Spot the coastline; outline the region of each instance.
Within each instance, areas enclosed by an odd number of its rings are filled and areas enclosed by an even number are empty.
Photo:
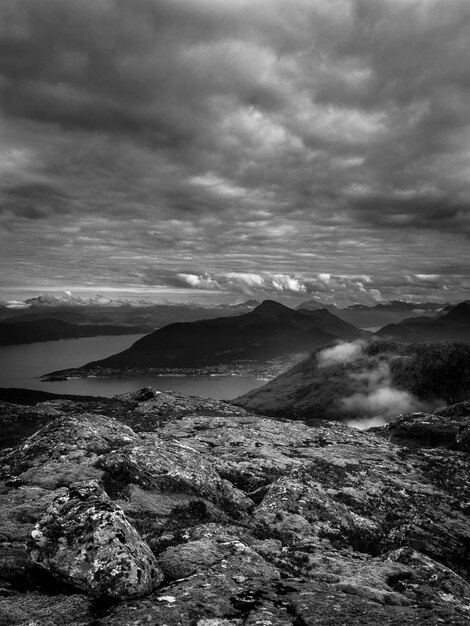
[[[201,376],[220,377],[238,376],[239,377],[252,376],[260,380],[268,381],[291,368],[302,360],[307,355],[295,353],[281,356],[267,362],[238,362],[194,368],[183,368],[134,367],[128,368],[89,367],[70,368],[47,373],[39,377],[42,382],[54,382],[67,380],[92,378],[111,379],[146,376],[159,377],[197,377]]]

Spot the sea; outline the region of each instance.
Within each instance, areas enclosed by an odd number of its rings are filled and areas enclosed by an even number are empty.
[[[149,386],[162,391],[178,391],[186,394],[223,400],[230,400],[267,382],[251,376],[141,376],[117,378],[97,378],[73,379],[62,381],[41,381],[41,376],[52,371],[78,367],[92,361],[101,359],[126,349],[143,336],[135,334],[131,335],[87,337],[0,347],[0,387],[8,388],[12,387],[39,390],[60,394],[92,395],[109,397]]]

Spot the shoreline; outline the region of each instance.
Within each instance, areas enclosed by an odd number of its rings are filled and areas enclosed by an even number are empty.
[[[158,377],[179,377],[183,378],[190,377],[241,377],[250,376],[262,381],[268,381],[291,368],[303,359],[305,355],[290,354],[263,363],[257,362],[216,365],[199,368],[168,368],[146,367],[122,368],[71,368],[50,372],[39,377],[41,382],[57,382],[71,380],[96,378],[101,379],[108,379],[131,378],[145,376]]]

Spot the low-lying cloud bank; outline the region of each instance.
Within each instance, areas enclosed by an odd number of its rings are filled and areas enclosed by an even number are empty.
[[[351,395],[340,398],[339,405],[349,413],[357,413],[358,418],[347,421],[348,425],[362,430],[375,426],[382,426],[398,415],[408,413],[429,411],[444,404],[444,400],[439,400],[435,402],[426,402],[421,400],[408,391],[398,388],[394,385],[391,367],[391,363],[399,356],[391,352],[386,352],[379,355],[372,355],[366,350],[370,343],[366,340],[359,340],[352,342],[343,342],[319,352],[317,356],[318,367],[326,368],[343,364],[349,364],[353,366],[349,375],[349,379],[354,381],[357,391]]]

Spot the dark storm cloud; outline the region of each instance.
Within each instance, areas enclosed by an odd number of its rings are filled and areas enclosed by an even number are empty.
[[[31,219],[45,219],[53,213],[59,213],[64,212],[67,199],[67,195],[58,187],[48,183],[42,182],[32,182],[6,187],[2,190],[2,201],[0,207],[2,213],[14,213],[18,216]]]
[[[382,195],[373,195],[353,200],[351,204],[358,216],[374,225],[400,229],[407,227],[447,230],[465,234],[470,237],[470,201],[454,199],[451,195],[438,197],[421,195],[407,197],[405,193],[403,197],[397,197]]]
[[[299,284],[309,293],[366,299],[418,293],[437,284],[443,298],[466,288],[470,201],[468,175],[470,170],[468,113],[470,82],[468,67],[470,6],[466,0],[232,0],[4,0],[0,4],[0,194],[2,227],[10,233],[3,248],[15,282],[46,275],[58,285],[91,271],[98,283],[177,285],[197,289],[246,291],[257,288],[246,276],[261,276],[260,291],[295,293]],[[325,281],[317,276],[343,276],[348,271],[370,277],[363,289],[355,277]],[[416,276],[439,276],[434,284]],[[21,273],[13,261],[21,259]]]

